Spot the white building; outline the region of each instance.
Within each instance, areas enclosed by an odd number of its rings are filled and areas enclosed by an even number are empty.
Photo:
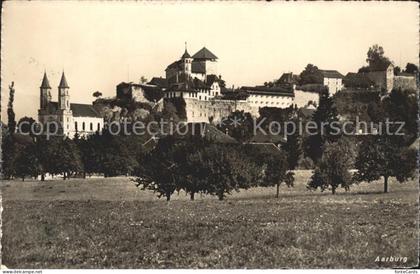
[[[339,91],[343,88],[343,83],[342,81],[344,77],[342,74],[335,70],[319,70],[322,75],[323,79],[323,85],[328,87],[330,95],[333,95]]]
[[[38,111],[38,119],[40,123],[44,125],[50,122],[56,122],[58,125],[57,133],[61,135],[66,135],[72,139],[77,132],[80,135],[92,134],[103,129],[104,123],[103,119],[91,104],[70,103],[69,88],[64,72],[63,72],[60,83],[58,87],[58,102],[51,101],[51,87],[45,72],[40,89],[40,108]],[[55,128],[51,130],[55,133]]]
[[[241,87],[242,90],[247,92],[248,96],[247,101],[251,107],[257,110],[264,107],[287,108],[293,105],[294,99],[293,88],[271,87],[255,86],[257,87]]]

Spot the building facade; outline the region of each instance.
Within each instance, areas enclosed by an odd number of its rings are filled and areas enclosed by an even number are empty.
[[[50,124],[50,130],[60,135],[65,135],[72,138],[77,134],[81,136],[94,133],[103,129],[104,124],[103,119],[91,104],[87,104],[71,103],[70,100],[69,86],[66,79],[64,72],[63,72],[60,83],[58,87],[58,102],[52,102],[51,89],[46,73],[44,73],[43,79],[40,88],[40,108],[38,111],[38,120],[43,126],[50,122],[56,122]],[[51,129],[52,124],[58,125],[58,128]]]

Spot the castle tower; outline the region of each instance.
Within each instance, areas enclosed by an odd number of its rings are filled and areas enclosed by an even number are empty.
[[[62,110],[70,110],[69,88],[64,72],[65,71],[63,71],[60,83],[58,87],[58,93],[59,109]]]
[[[42,82],[40,88],[40,109],[43,110],[47,109],[48,105],[51,100],[51,87],[49,83],[47,76],[45,71],[44,74]]]
[[[191,67],[193,59],[190,55],[187,50],[187,43],[185,43],[185,51],[181,58],[182,69],[184,74],[190,76],[191,74]]]

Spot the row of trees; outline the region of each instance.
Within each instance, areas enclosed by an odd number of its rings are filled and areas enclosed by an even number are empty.
[[[159,197],[164,196],[169,201],[171,196],[174,192],[183,190],[190,195],[192,201],[197,193],[215,195],[219,200],[223,200],[226,194],[243,189],[260,186],[266,187],[271,186],[277,186],[276,196],[278,197],[280,184],[284,182],[289,186],[293,186],[293,173],[289,171],[286,157],[276,148],[263,152],[254,146],[245,146],[237,144],[215,144],[198,137],[193,137],[188,140],[179,141],[170,136],[160,140],[155,149],[142,158],[138,168],[135,173],[137,177],[135,181],[139,187],[157,192]]]

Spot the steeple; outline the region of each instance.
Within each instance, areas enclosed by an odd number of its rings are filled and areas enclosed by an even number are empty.
[[[182,59],[191,58],[191,57],[187,50],[187,42],[185,42],[185,51],[181,58]]]
[[[58,87],[61,88],[69,88],[68,84],[67,83],[66,77],[65,76],[64,71],[63,71],[60,83]]]
[[[47,79],[46,71],[44,71],[44,74],[41,86],[40,88],[43,89],[51,89],[48,78]]]

